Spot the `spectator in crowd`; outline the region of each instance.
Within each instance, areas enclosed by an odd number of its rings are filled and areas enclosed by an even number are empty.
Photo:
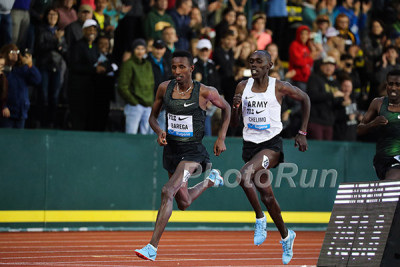
[[[369,34],[364,37],[361,47],[365,54],[366,70],[368,74],[372,75],[376,69],[377,65],[381,58],[385,47],[390,44],[390,40],[386,34],[384,25],[382,21],[378,19],[373,19],[371,22],[371,26],[369,32]]]
[[[372,5],[372,1],[361,1],[347,0],[343,0],[341,6],[337,6],[334,11],[333,17],[333,21],[337,22],[337,18],[340,14],[345,15],[348,19],[347,25],[347,29],[353,34],[355,39],[354,43],[360,45],[360,37],[365,29],[367,18],[367,14],[370,9]],[[337,29],[340,31],[341,29]]]
[[[227,31],[222,37],[220,46],[216,47],[213,54],[213,58],[217,67],[218,72],[220,80],[221,90],[224,96],[226,101],[231,105],[232,104],[235,87],[234,76],[234,66],[235,62],[233,50],[233,46],[235,41],[235,37],[233,31]]]
[[[35,55],[34,46],[37,33],[36,32],[38,28],[42,25],[45,11],[49,8],[54,6],[53,0],[31,0],[30,11],[29,9],[30,19],[30,23],[28,31],[27,42],[26,44],[28,49],[30,49],[33,51],[33,55]]]
[[[171,65],[169,65],[167,61],[164,57],[167,49],[164,41],[160,39],[156,39],[153,43],[153,48],[152,52],[148,53],[148,59],[151,63],[153,72],[154,80],[154,96],[155,96],[159,85],[163,82],[170,79],[172,76]],[[158,120],[161,129],[166,129],[165,111],[163,108],[159,115]]]
[[[235,60],[235,65],[239,65],[244,67],[245,69],[249,69],[250,67],[248,61],[248,59],[251,54],[252,53],[257,50],[257,45],[254,40],[251,39],[247,39],[249,40],[244,41],[236,47],[236,48],[234,56]]]
[[[392,70],[400,68],[399,60],[399,56],[397,48],[393,45],[388,45],[385,49],[382,55],[381,60],[378,64],[377,72],[375,73],[375,77],[374,88],[371,88],[370,93],[369,100],[372,101],[376,97],[382,96],[385,92],[385,81],[387,73]]]
[[[342,37],[345,40],[346,52],[350,46],[354,44],[359,44],[359,41],[357,41],[356,37],[349,27],[349,19],[347,15],[343,14],[339,14],[336,18],[334,26],[339,32],[338,36]]]
[[[334,127],[333,140],[344,141],[356,141],[357,137],[357,127],[358,123],[362,120],[362,116],[359,112],[357,108],[357,104],[354,99],[352,93],[353,86],[352,85],[352,78],[343,76],[340,82],[340,89],[343,93],[343,100],[341,104],[336,107],[335,112],[335,120]]]
[[[114,39],[113,56],[116,63],[120,66],[123,60],[122,60],[124,52],[131,51],[131,46],[134,40],[140,38],[144,38],[143,23],[144,12],[144,8],[141,0],[122,0],[122,9],[125,13],[125,16],[119,21],[114,33]],[[132,27],[133,24],[136,27]]]
[[[221,1],[205,0],[193,0],[193,7],[197,7],[200,11],[204,26],[208,27],[213,26],[214,26],[213,16],[215,11],[223,5],[219,2]]]
[[[325,57],[328,49],[327,48],[327,39],[328,37],[326,36],[329,28],[330,28],[330,21],[328,16],[324,14],[323,15],[319,15],[316,19],[315,23],[314,30],[315,33],[310,33],[314,35],[314,36],[313,40],[316,45],[320,45],[321,47],[321,57]]]
[[[332,49],[331,49],[327,52],[327,56],[334,58],[336,63],[336,66],[341,66],[341,56],[342,54],[340,50],[335,48]],[[338,38],[339,40],[343,40],[344,39]],[[335,68],[335,72],[336,74],[336,70]]]
[[[303,1],[302,14],[302,19],[303,25],[305,25],[309,27],[311,30],[314,26],[314,23],[316,20],[319,13],[319,10],[317,10],[317,5],[319,1],[320,0],[305,0],[307,1]]]
[[[200,9],[198,7],[194,6],[193,6],[189,14],[190,19],[190,23],[189,25],[191,29],[191,30],[194,34],[194,37],[200,39],[203,37],[208,36],[211,30],[210,28],[205,26],[203,22],[203,20]]]
[[[321,0],[317,6],[320,11],[320,14],[324,14],[328,16],[329,18],[330,24],[333,24],[335,18],[334,16],[334,12],[337,4],[337,0]]]
[[[301,26],[297,28],[296,34],[296,38],[291,44],[289,48],[289,71],[295,70],[296,74],[292,78],[292,84],[298,87],[305,92],[307,90],[306,86],[310,75],[314,60],[313,59],[309,45],[310,29],[306,26]]]
[[[27,53],[20,55],[20,49],[14,44],[9,44],[2,47],[0,51],[0,54],[4,54],[6,59],[5,61],[4,72],[8,82],[8,88],[7,107],[10,112],[10,117],[3,117],[0,122],[0,128],[25,128],[25,122],[28,116],[28,111],[30,106],[29,91],[28,86],[35,86],[39,84],[41,80],[41,76],[39,71],[33,64],[31,54]]]
[[[211,86],[215,88],[220,92],[220,83],[218,74],[215,63],[210,57],[213,51],[211,41],[207,39],[201,39],[197,44],[198,56],[194,60],[194,65],[195,67],[193,73],[193,78],[198,81],[208,86]]]
[[[175,27],[172,17],[168,14],[166,12],[168,4],[168,0],[155,0],[154,8],[148,13],[146,18],[144,22],[144,31],[146,40],[151,39],[155,40],[156,39],[160,39],[162,36],[162,32],[165,27],[170,26]]]
[[[248,39],[250,33],[248,27],[247,22],[247,18],[245,14],[241,12],[238,12],[236,16],[235,26],[237,27],[238,36],[237,40],[238,44],[240,44]]]
[[[76,11],[73,7],[74,3],[74,0],[58,0],[57,5],[57,10],[60,16],[58,24],[59,29],[64,29],[66,26],[75,21],[78,19]]]
[[[192,0],[176,0],[176,8],[169,11],[169,15],[170,14],[174,22],[176,31],[179,38],[175,45],[177,49],[184,50],[189,50],[190,46],[190,42],[194,37],[194,33],[190,26],[190,19],[189,15],[192,8]]]
[[[326,40],[327,41],[323,40],[323,48],[325,52],[326,53],[330,51],[332,49],[336,49],[338,45],[338,39],[342,37],[338,37],[339,33],[334,27],[329,27],[326,31],[325,36]]]
[[[209,58],[212,52],[212,45],[210,40],[206,39],[201,39],[197,44],[197,55],[194,59],[194,70],[192,74],[193,79],[205,85],[210,86],[216,88],[220,93],[220,86],[218,74],[214,61]],[[205,124],[205,136],[212,136],[212,118],[217,108],[210,103],[207,106]]]
[[[143,57],[146,55],[146,42],[142,39],[137,39],[133,42],[132,49],[133,53],[131,58],[123,63],[121,67],[118,79],[118,91],[126,103],[124,110],[126,126],[126,133],[131,134],[149,134],[150,128],[148,121],[154,99],[154,78],[151,63]]]
[[[234,24],[236,19],[236,13],[233,9],[228,7],[224,9],[222,15],[222,19],[215,27],[215,32],[216,34],[214,44],[215,42],[215,47],[219,47],[221,44],[221,40],[225,33],[229,30],[229,26]]]
[[[83,37],[71,47],[71,51],[69,61],[69,70],[68,89],[69,103],[71,118],[72,130],[86,130],[93,131],[94,127],[93,125],[96,115],[94,112],[94,96],[96,92],[95,82],[99,75],[105,73],[106,71],[105,67],[99,64],[96,64],[100,55],[97,47],[95,44],[95,40],[97,37],[97,23],[92,19],[87,19],[82,26]]]
[[[292,36],[287,36],[289,35],[287,31],[288,27],[288,13],[286,3],[286,1],[276,0],[269,0],[266,4],[266,15],[268,19],[266,27],[272,31],[273,35],[273,42],[277,44],[281,48],[279,56],[281,59],[288,60],[288,56],[287,53],[289,45],[291,41]]]
[[[88,5],[93,9],[91,10],[95,10],[96,9],[95,0],[80,0],[80,5]]]
[[[97,23],[99,27],[98,35],[101,36],[105,36],[109,38],[112,38],[115,29],[113,25],[111,25],[111,17],[103,13],[109,3],[109,0],[95,0],[95,3],[96,7],[93,13],[93,18]]]
[[[286,80],[290,80],[296,73],[297,72],[293,69],[289,71],[283,67],[283,64],[279,57],[279,51],[278,47],[275,43],[271,43],[266,47],[266,51],[270,54],[271,58],[271,62],[273,62],[273,66],[272,66],[271,70],[277,71],[279,74],[280,79]]]
[[[61,86],[61,69],[67,50],[67,45],[64,36],[64,30],[58,29],[57,24],[59,20],[59,14],[55,8],[48,8],[45,12],[43,18],[43,25],[38,30],[35,47],[36,64],[40,71],[42,79],[39,89],[38,103],[40,115],[40,123],[41,127],[50,128],[54,128],[56,121],[56,115],[58,102]]]
[[[5,61],[6,59],[4,55],[0,53],[0,121],[4,118],[9,118],[10,116],[10,112],[7,106],[8,86],[8,82],[6,77],[4,73]]]
[[[247,0],[229,0],[228,5],[230,7],[236,12],[244,12],[245,7],[247,2]]]
[[[339,84],[333,75],[334,75],[336,63],[334,58],[330,57],[325,57],[320,66],[320,72],[316,71],[312,73],[307,85],[307,92],[310,98],[311,104],[310,118],[308,128],[308,135],[310,139],[323,140],[332,140],[333,136],[333,127],[335,119],[335,108],[342,103],[344,94],[339,89]]]
[[[353,95],[356,100],[360,97],[361,97],[361,92],[364,92],[364,88],[362,88],[361,80],[358,72],[355,70],[354,65],[354,61],[353,57],[349,54],[342,54],[340,58],[340,65],[338,65],[338,67],[337,72],[336,70],[338,80],[341,80],[341,77],[350,77],[352,81],[352,91]]]
[[[110,108],[110,101],[114,98],[115,92],[115,86],[116,74],[118,67],[113,61],[113,59],[110,53],[111,48],[110,39],[106,36],[102,36],[97,39],[97,45],[99,53],[99,56],[95,65],[96,66],[104,66],[105,72],[98,74],[95,79],[94,84],[96,92],[93,96],[94,108],[94,114],[96,114],[93,123],[93,131],[105,131],[107,125]]]
[[[12,29],[12,43],[16,44],[21,50],[27,48],[27,36],[30,23],[30,17],[29,12],[31,0],[15,0],[14,4],[11,11]]]
[[[253,15],[252,22],[252,28],[250,34],[252,38],[256,40],[257,44],[257,50],[264,50],[267,45],[272,42],[272,38],[270,33],[265,30],[266,21],[267,19],[264,13],[255,13],[257,14]]]
[[[0,47],[11,42],[12,38],[12,26],[11,11],[15,0],[5,0],[0,2]]]
[[[107,5],[105,9],[103,10],[103,14],[109,16],[110,20],[110,24],[113,28],[113,31],[117,28],[119,19],[122,19],[125,14],[126,13],[122,12],[122,7],[117,5],[117,1],[115,0],[109,0]]]
[[[178,39],[175,28],[171,26],[168,26],[164,28],[162,32],[162,39],[165,43],[167,48],[166,52],[165,57],[167,61],[168,65],[171,65],[172,57],[173,52],[176,50],[175,44],[178,40]]]
[[[93,17],[93,11],[90,5],[82,5],[79,7],[78,14],[78,19],[65,27],[65,39],[68,46],[68,47],[72,47],[75,43],[83,37],[82,27],[84,23],[87,19],[92,19]]]
[[[360,46],[356,45],[351,45],[348,50],[348,54],[353,58],[353,72],[357,72],[360,79],[361,84],[361,88],[353,87],[353,93],[357,102],[358,108],[360,110],[366,111],[369,105],[368,98],[368,94],[367,90],[371,87],[371,80],[374,75],[368,74],[366,64],[364,53]],[[361,91],[358,90],[361,89]]]

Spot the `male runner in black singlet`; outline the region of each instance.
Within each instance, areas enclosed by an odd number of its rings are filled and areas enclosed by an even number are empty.
[[[384,180],[400,180],[400,70],[396,69],[389,72],[386,77],[386,83],[387,96],[376,98],[372,101],[363,119],[357,128],[357,132],[359,135],[367,133],[374,129],[378,131],[378,138],[376,146],[376,154],[373,161],[376,173],[379,179]]]
[[[184,210],[209,187],[223,185],[223,179],[216,170],[212,170],[206,180],[188,189],[188,179],[199,166],[204,172],[206,164],[210,162],[208,154],[202,142],[204,134],[207,102],[210,102],[221,109],[223,122],[217,139],[214,145],[214,153],[217,157],[226,149],[224,141],[230,120],[230,106],[219,94],[215,88],[206,86],[192,79],[192,74],[194,67],[192,55],[185,51],[175,51],[173,55],[171,68],[175,79],[161,83],[158,89],[149,120],[150,125],[158,136],[157,140],[160,145],[164,146],[163,161],[163,166],[168,172],[169,180],[162,189],[161,205],[159,209],[154,230],[150,243],[143,248],[135,251],[138,257],[154,261],[156,257],[158,243],[172,213],[174,197],[180,210]],[[157,119],[163,104],[166,112],[167,131],[160,128]]]

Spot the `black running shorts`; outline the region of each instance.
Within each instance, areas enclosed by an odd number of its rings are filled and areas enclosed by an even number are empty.
[[[391,169],[400,169],[400,162],[396,159],[393,157],[386,157],[378,155],[375,155],[373,162],[374,167],[377,175],[380,180],[384,180],[387,172]]]
[[[208,163],[210,163],[209,155],[206,149],[202,143],[184,142],[175,141],[171,140],[168,140],[168,144],[164,147],[163,156],[163,166],[170,174],[174,173],[178,165],[182,161],[190,161],[200,163],[202,168],[202,172],[204,172]]]
[[[267,141],[258,144],[251,142],[250,142],[243,140],[242,160],[243,159],[245,163],[246,163],[252,159],[257,153],[265,149],[268,149],[276,152],[280,152],[280,157],[277,165],[276,166],[272,166],[270,167],[274,168],[284,161],[284,157],[282,139],[280,136],[276,136],[271,139]]]

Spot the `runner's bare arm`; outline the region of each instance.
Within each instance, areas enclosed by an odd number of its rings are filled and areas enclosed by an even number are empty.
[[[224,141],[226,137],[226,133],[228,129],[231,115],[231,111],[230,106],[227,102],[218,92],[215,88],[211,87],[206,87],[207,89],[206,97],[204,97],[214,105],[222,110],[222,125],[218,135],[218,137],[214,145],[214,153],[217,157],[218,156],[223,152],[227,149],[226,148]]]
[[[242,101],[242,95],[247,82],[247,79],[246,81],[242,81],[237,85],[233,99],[231,120],[230,123],[231,127],[237,127],[239,123],[239,121],[241,114],[241,108],[240,108]]]
[[[302,123],[298,133],[295,138],[295,147],[298,147],[300,151],[305,152],[308,148],[306,137],[307,128],[310,114],[311,103],[310,105],[310,100],[307,94],[297,87],[294,86],[287,82],[277,81],[279,96],[281,102],[282,100],[282,96],[286,95],[291,98],[301,102],[302,112]]]
[[[149,119],[149,123],[151,127],[157,135],[158,136],[157,141],[160,145],[160,146],[164,146],[167,145],[166,138],[166,134],[165,129],[161,129],[158,123],[157,119],[161,110],[163,103],[163,98],[165,94],[167,86],[169,82],[170,81],[167,81],[160,84],[157,90],[155,100],[153,104],[151,113]]]
[[[383,102],[383,98],[375,98],[371,103],[361,122],[360,123],[357,127],[357,134],[359,135],[363,135],[367,133],[372,129],[378,126],[385,125],[388,123],[387,119],[383,116],[379,116],[379,111]]]

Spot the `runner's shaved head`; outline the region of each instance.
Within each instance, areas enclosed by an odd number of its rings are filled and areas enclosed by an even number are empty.
[[[271,55],[265,50],[257,50],[252,54],[261,54],[266,58],[268,62],[271,62]]]

